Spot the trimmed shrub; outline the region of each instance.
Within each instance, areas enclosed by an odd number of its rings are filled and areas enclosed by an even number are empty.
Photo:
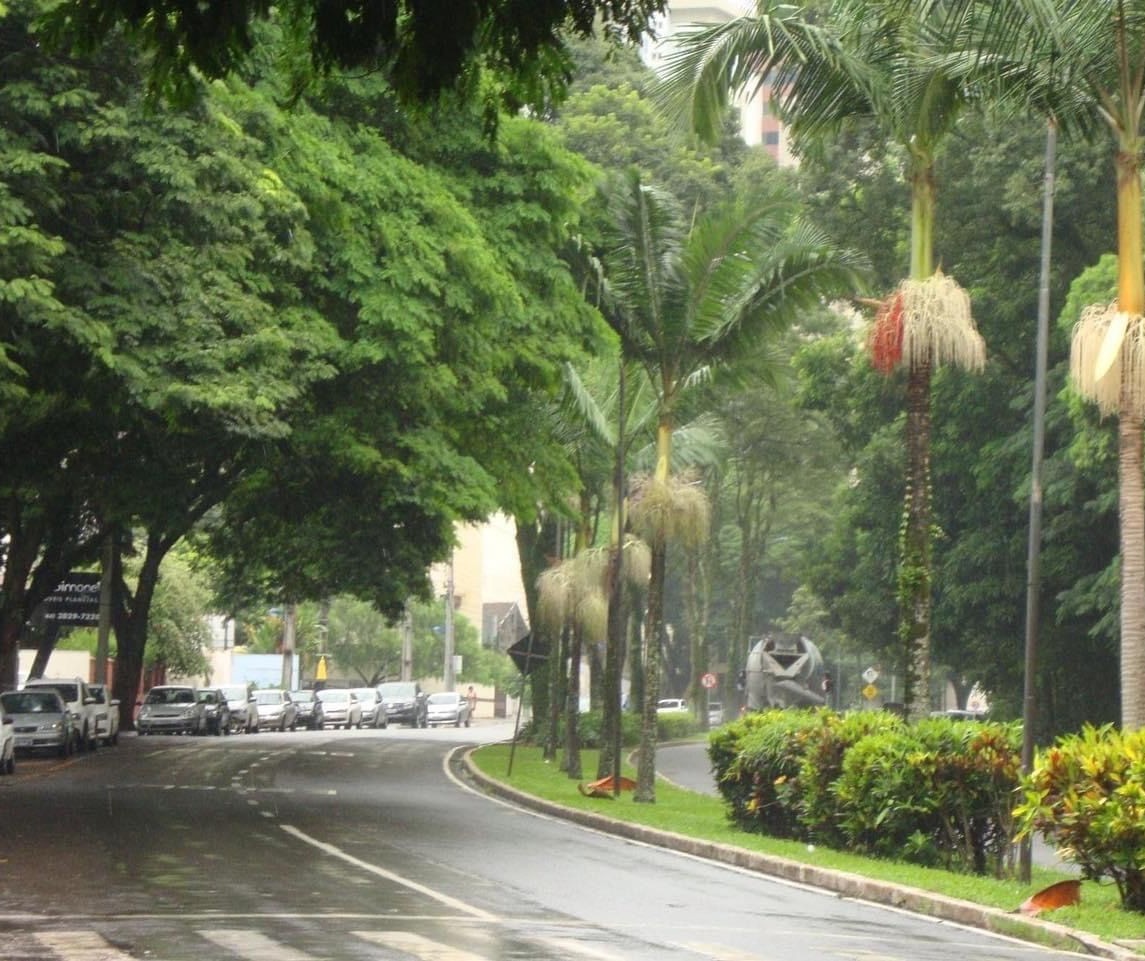
[[[869,735],[900,729],[906,724],[898,715],[882,711],[860,711],[841,714],[824,710],[818,716],[819,723],[807,731],[802,763],[798,774],[799,802],[799,820],[808,839],[827,846],[844,847],[845,839],[839,825],[839,810],[833,786],[842,773],[844,757],[852,746]]]
[[[1110,879],[1116,884],[1124,908],[1145,913],[1145,729],[1125,733],[1108,724],[1098,729],[1087,725],[1080,734],[1060,738],[1052,747],[1038,752],[1032,771],[1022,784],[1024,800],[1014,812],[1021,833],[1038,832],[1057,847],[1064,857],[1081,866],[1084,877],[1096,880]]]
[[[924,749],[913,729],[905,726],[873,734],[858,741],[845,753],[841,775],[835,783],[834,792],[839,806],[838,827],[848,848],[863,853],[890,858],[899,858],[924,864],[937,864],[938,854],[932,841],[937,826],[931,807],[923,793],[924,779],[909,759]]]
[[[847,846],[860,852],[957,870],[1001,873],[1010,855],[1013,832],[1011,809],[1020,769],[1020,738],[1017,724],[985,724],[934,717],[906,727],[872,734],[854,744],[845,754],[842,773],[833,788],[839,807],[838,826]]]
[[[819,711],[776,710],[749,715],[713,733],[709,740],[709,753],[719,788],[729,807],[729,817],[742,829],[787,838],[801,836],[795,803],[798,796],[796,781],[800,769],[805,736],[818,722]]]

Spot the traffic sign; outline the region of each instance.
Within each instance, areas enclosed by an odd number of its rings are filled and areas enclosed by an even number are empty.
[[[874,700],[877,696],[879,692],[877,688],[872,684],[867,684],[862,690],[863,696],[868,700]]]
[[[873,667],[868,667],[861,675],[863,679],[868,684],[872,684],[879,678],[879,673],[877,669]]]
[[[706,689],[712,689],[716,687],[717,681],[715,674],[709,672],[701,676],[701,685]]]

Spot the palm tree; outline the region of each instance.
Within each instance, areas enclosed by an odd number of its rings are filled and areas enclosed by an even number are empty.
[[[906,483],[899,563],[900,636],[903,644],[904,700],[912,717],[925,714],[929,701],[932,541],[930,469],[931,377],[936,366],[947,362],[975,370],[985,365],[985,347],[971,319],[967,295],[934,265],[934,229],[936,202],[935,154],[968,103],[967,88],[942,59],[930,56],[938,24],[951,27],[940,5],[900,0],[834,0],[821,20],[801,7],[773,0],[757,0],[754,13],[723,24],[686,33],[669,61],[661,96],[668,104],[687,114],[699,134],[713,137],[733,92],[746,89],[756,92],[774,77],[777,107],[799,142],[813,142],[857,118],[868,118],[903,149],[912,203],[910,273],[877,313],[870,342],[873,363],[884,372],[906,368]]]
[[[1140,4],[1116,0],[1003,0],[975,3],[967,0],[954,11],[960,16],[967,8],[978,15],[966,41],[978,51],[972,65],[977,79],[997,80],[1002,96],[1019,95],[1024,105],[1050,115],[1067,134],[1074,129],[1086,134],[1102,125],[1113,134],[1116,180],[1118,275],[1117,301],[1087,308],[1075,329],[1071,348],[1071,376],[1080,393],[1096,401],[1103,413],[1119,416],[1121,725],[1129,730],[1145,725],[1145,482],[1143,478],[1143,426],[1145,422],[1145,271],[1142,260],[1141,121],[1145,100],[1145,13]]]
[[[791,200],[766,191],[696,219],[691,226],[672,197],[645,183],[634,171],[610,187],[608,199],[610,231],[600,259],[607,282],[610,308],[604,315],[620,336],[622,355],[644,369],[656,401],[656,461],[638,503],[634,497],[633,521],[651,549],[646,627],[647,649],[636,801],[654,802],[659,655],[664,630],[663,595],[666,554],[670,538],[708,525],[695,523],[702,511],[702,492],[676,481],[672,474],[672,437],[681,396],[688,385],[710,368],[735,361],[751,343],[790,324],[800,310],[859,285],[859,266],[854,257],[837,250],[817,231],[799,220]]]

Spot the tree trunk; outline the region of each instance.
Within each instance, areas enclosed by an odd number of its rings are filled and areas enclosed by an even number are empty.
[[[655,803],[655,758],[657,742],[657,705],[659,697],[659,667],[660,653],[664,640],[663,593],[666,565],[666,542],[661,534],[651,546],[651,570],[648,595],[647,618],[645,625],[645,657],[643,667],[644,686],[642,708],[641,736],[634,802]]]
[[[515,523],[518,554],[526,603],[528,621],[534,631],[537,623],[537,579],[546,566],[544,543],[552,543],[552,536],[545,531],[543,520],[527,521],[517,518]],[[532,671],[528,678],[530,687],[533,730],[539,736],[543,736],[544,726],[549,716],[551,700],[551,672],[546,665]]]
[[[567,686],[565,721],[565,758],[562,766],[570,779],[581,779],[582,773],[579,733],[580,691],[580,679],[583,643],[581,626],[574,626],[569,632],[570,649],[569,654],[569,674]]]
[[[557,757],[560,723],[560,718],[564,704],[566,685],[567,644],[564,630],[553,639],[549,663],[550,687],[550,700],[548,720],[548,728],[545,735],[543,754],[545,760],[552,761]]]
[[[1145,519],[1143,465],[1141,400],[1130,389],[1129,378],[1123,377],[1119,416],[1119,509],[1121,565],[1120,600],[1121,718],[1123,729],[1132,730],[1145,726]],[[1141,183],[1138,156],[1139,146],[1134,138],[1117,156],[1119,309],[1132,315],[1145,314],[1145,278],[1142,267]]]
[[[139,574],[136,589],[128,604],[128,593],[122,577],[122,555],[118,545],[115,554],[115,568],[113,582],[118,585],[114,620],[118,652],[112,693],[120,702],[121,726],[124,730],[134,727],[133,707],[138,694],[144,665],[149,615],[158,581],[161,562],[174,542],[149,534],[147,540],[147,546]]]
[[[611,549],[608,576],[608,629],[603,678],[602,707],[602,741],[598,758],[597,778],[604,778],[614,773],[617,758],[616,751],[621,725],[621,685],[623,662],[624,634],[626,621],[625,613],[621,550],[615,546]]]
[[[900,636],[903,643],[904,702],[908,717],[916,719],[928,715],[930,706],[931,537],[930,458],[930,390],[931,372],[929,364],[920,364],[910,370],[907,391],[906,447],[907,451],[907,473],[899,572]]]

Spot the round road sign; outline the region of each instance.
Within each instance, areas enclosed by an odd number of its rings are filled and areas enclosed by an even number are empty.
[[[701,685],[706,689],[711,689],[715,688],[717,681],[715,674],[709,672],[701,676]]]

